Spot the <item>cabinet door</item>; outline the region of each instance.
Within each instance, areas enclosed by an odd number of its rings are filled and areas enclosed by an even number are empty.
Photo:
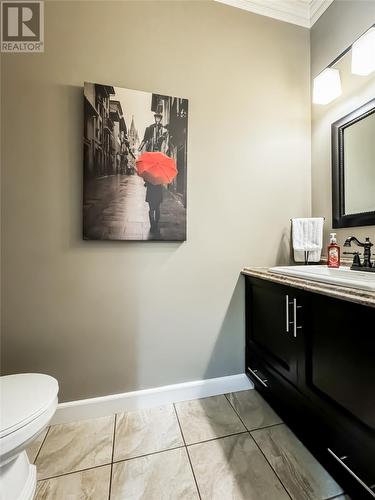
[[[247,280],[246,295],[247,359],[251,359],[255,356],[259,356],[276,371],[290,381],[296,384],[298,379],[298,358],[303,357],[303,342],[302,338],[303,316],[303,294],[298,290],[261,280],[251,278]]]
[[[310,300],[309,329],[307,341],[306,380],[306,389],[310,396],[314,396],[339,409],[349,414],[372,431],[375,431],[375,392],[374,388],[375,372],[375,309],[368,307],[323,296],[311,294]]]

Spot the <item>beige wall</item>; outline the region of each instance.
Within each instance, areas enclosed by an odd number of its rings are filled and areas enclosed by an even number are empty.
[[[350,67],[351,61],[351,52],[348,52],[335,67],[340,70],[342,85],[342,95],[330,104],[324,106],[312,104],[312,211],[314,216],[326,216],[325,233],[325,247],[328,241],[328,233],[334,231],[338,233],[338,243],[342,244],[349,235],[355,235],[361,238],[369,236],[375,241],[375,226],[347,228],[332,230],[332,200],[331,165],[331,124],[375,97],[375,78],[374,74],[367,77],[352,75]],[[315,75],[333,60],[359,36],[375,22],[375,1],[343,1],[335,0],[311,30],[311,77]]]
[[[3,372],[42,371],[58,377],[63,401],[244,372],[244,298],[239,270],[245,265],[268,265],[287,261],[290,216],[308,216],[311,210],[310,183],[309,30],[212,2],[46,2],[46,53],[39,55],[2,55],[3,154],[3,307]],[[82,147],[83,109],[82,85],[85,80],[186,97],[190,99],[188,167],[188,240],[184,244],[81,241]]]

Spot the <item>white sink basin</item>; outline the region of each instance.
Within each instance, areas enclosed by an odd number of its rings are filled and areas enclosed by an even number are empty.
[[[341,267],[337,269],[329,268],[324,265],[303,265],[299,266],[283,266],[270,268],[270,272],[307,279],[340,286],[352,287],[358,289],[366,290],[375,292],[375,273],[359,271],[353,271],[348,267]]]

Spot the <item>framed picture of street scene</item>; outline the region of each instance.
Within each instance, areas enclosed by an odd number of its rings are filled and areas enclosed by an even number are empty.
[[[186,241],[187,157],[188,99],[93,83],[84,82],[84,161],[83,212],[83,239],[88,240],[131,240]]]

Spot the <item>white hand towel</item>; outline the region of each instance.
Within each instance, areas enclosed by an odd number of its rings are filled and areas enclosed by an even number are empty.
[[[308,262],[318,262],[320,261],[323,242],[323,232],[324,218],[320,217],[315,218],[296,218],[292,219],[292,237],[295,262],[305,262],[307,255],[308,257]]]

